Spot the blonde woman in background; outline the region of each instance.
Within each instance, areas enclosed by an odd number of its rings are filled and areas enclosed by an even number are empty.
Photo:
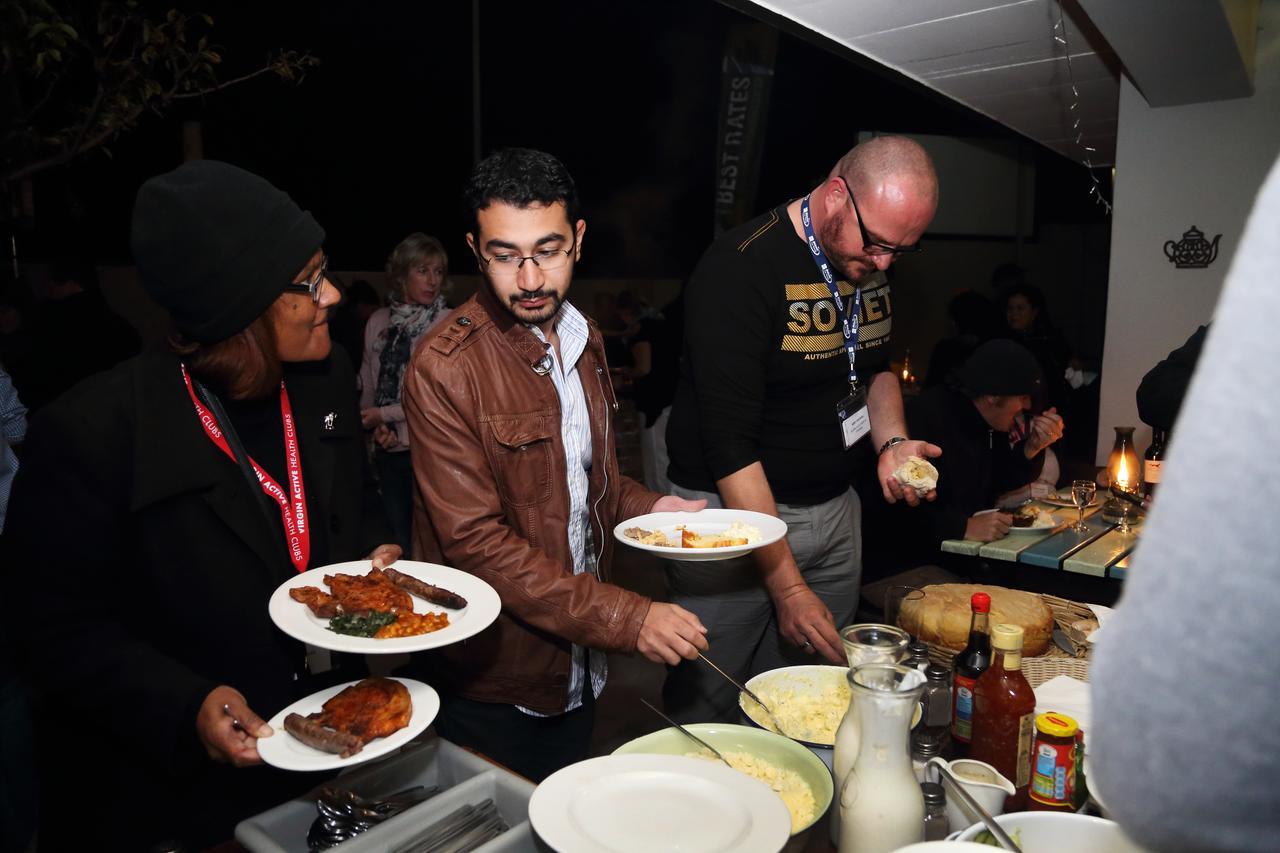
[[[398,544],[410,553],[413,477],[408,434],[401,402],[401,393],[406,365],[422,336],[452,313],[444,298],[448,257],[440,240],[417,231],[403,239],[389,255],[385,269],[393,290],[389,306],[376,310],[366,325],[364,353],[360,373],[362,426],[374,432],[375,462],[382,497]]]

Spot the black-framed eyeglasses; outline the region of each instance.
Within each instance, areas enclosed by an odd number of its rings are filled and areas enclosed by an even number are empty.
[[[846,179],[842,176],[838,176],[846,188],[846,192],[854,210],[861,236],[864,254],[871,256],[894,254],[909,254],[921,251],[920,244],[901,246],[890,245],[873,239],[866,229],[854,196]]]
[[[314,303],[318,304],[321,299],[324,281],[327,273],[329,260],[327,256],[324,256],[319,267],[312,277],[302,282],[292,282],[285,285],[283,289],[287,292],[308,293]]]
[[[568,249],[545,249],[525,257],[514,253],[498,253],[487,259],[477,248],[476,255],[491,274],[507,277],[514,277],[526,261],[532,261],[535,266],[544,271],[554,271],[567,266],[576,245],[576,237]]]

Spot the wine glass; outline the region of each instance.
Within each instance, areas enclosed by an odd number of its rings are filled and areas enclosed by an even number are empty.
[[[921,601],[925,596],[924,590],[916,587],[905,585],[895,585],[886,590],[884,610],[885,616],[885,624],[896,627],[901,627],[898,623],[899,615],[903,605],[906,601]]]
[[[1087,532],[1089,528],[1083,523],[1084,508],[1092,502],[1096,493],[1097,486],[1093,480],[1072,480],[1071,492],[1072,502],[1078,509],[1078,521],[1070,528],[1077,532]]]

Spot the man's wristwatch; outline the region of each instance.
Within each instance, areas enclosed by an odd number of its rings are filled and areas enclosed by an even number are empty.
[[[900,436],[894,436],[887,440],[880,448],[877,455],[882,455],[885,451],[891,447],[909,440],[907,438]]]

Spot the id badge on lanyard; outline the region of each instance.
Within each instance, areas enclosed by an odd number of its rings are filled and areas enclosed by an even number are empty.
[[[838,403],[836,413],[841,432],[841,438],[844,449],[849,449],[871,432],[866,393],[859,385],[855,364],[858,338],[861,297],[861,289],[856,284],[852,312],[847,311],[836,280],[833,268],[819,244],[811,222],[809,196],[805,196],[801,205],[801,219],[807,243],[813,258],[832,296],[843,335],[843,344],[848,360],[848,378],[850,393]]]

